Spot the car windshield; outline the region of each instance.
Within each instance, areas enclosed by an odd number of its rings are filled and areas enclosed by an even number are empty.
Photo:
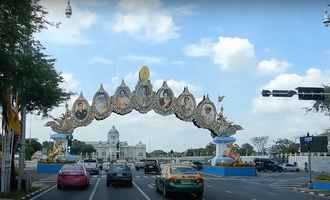
[[[83,167],[79,165],[64,165],[62,168],[63,171],[78,171],[83,170]]]
[[[189,167],[174,167],[176,168],[172,168],[172,173],[175,174],[195,174],[198,172],[194,169]]]
[[[125,171],[129,171],[129,167],[124,165],[113,165],[115,166],[111,166],[111,171],[116,172]]]

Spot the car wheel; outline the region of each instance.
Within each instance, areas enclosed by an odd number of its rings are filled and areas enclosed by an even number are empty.
[[[201,193],[196,193],[196,195],[195,199],[200,200],[204,199],[203,198],[203,192],[199,192]]]
[[[57,188],[58,190],[62,190],[62,186],[58,184],[57,183]]]
[[[301,170],[297,169],[296,168],[296,172],[299,172]]]
[[[106,184],[107,187],[111,186],[110,185],[110,181],[107,181]]]
[[[133,185],[132,181],[128,181],[128,183],[127,183],[129,187],[132,187]]]

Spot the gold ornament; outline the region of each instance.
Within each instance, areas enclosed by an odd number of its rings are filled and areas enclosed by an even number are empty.
[[[143,81],[145,81],[149,80],[150,72],[149,73],[149,68],[147,66],[143,66],[140,71],[139,74],[139,79]]]

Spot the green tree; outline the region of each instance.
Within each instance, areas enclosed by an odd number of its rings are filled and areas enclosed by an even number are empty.
[[[281,138],[276,140],[274,145],[271,146],[270,151],[273,154],[277,154],[284,153],[282,154],[289,153],[298,153],[299,151],[299,144],[297,144],[292,141],[288,139],[281,139]]]
[[[330,90],[330,86],[324,86],[325,90],[325,94],[326,93],[329,95],[325,95],[325,100],[323,101],[315,101],[315,102],[311,108],[307,108],[306,110],[308,111],[312,111],[321,112],[325,113],[325,114],[330,116],[330,94],[329,96]]]
[[[35,38],[35,34],[41,31],[49,24],[45,18],[47,13],[37,0],[0,0],[0,92],[0,103],[2,107],[3,124],[8,124],[7,113],[9,103],[14,104],[8,101],[8,96],[12,96],[16,97],[18,111],[22,111],[42,113],[46,115],[48,111],[57,106],[69,98],[70,94],[64,91],[60,86],[63,81],[63,77],[55,69],[54,64],[55,60],[44,53],[44,49],[39,40]],[[12,163],[12,184],[15,177],[14,165]],[[18,138],[15,138],[14,145],[16,147],[18,143]],[[21,112],[21,117],[23,123],[24,121],[24,112]],[[9,131],[5,128],[5,132]]]
[[[253,146],[252,145],[248,143],[243,143],[245,144],[242,144],[240,148],[238,153],[243,156],[248,155],[246,156],[250,156],[256,153]]]
[[[260,137],[255,137],[251,138],[252,145],[253,144],[256,148],[258,153],[260,153],[265,154],[266,152],[266,146],[268,142],[269,137],[267,136],[258,136]]]
[[[26,142],[26,146],[25,150],[26,154],[25,155],[25,159],[30,160],[31,160],[32,155],[36,152],[39,151],[43,150],[42,149],[42,144],[38,142],[38,139],[32,138],[33,139],[28,139]]]
[[[71,148],[71,154],[76,155],[80,155],[81,153],[83,154],[87,153],[88,154],[95,152],[96,152],[96,150],[92,145],[86,144],[87,143],[74,139],[76,140],[73,140]]]

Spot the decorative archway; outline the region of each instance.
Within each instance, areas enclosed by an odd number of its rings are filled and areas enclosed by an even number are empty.
[[[117,88],[113,96],[110,96],[101,85],[99,89],[95,94],[91,106],[82,94],[74,101],[71,111],[66,104],[66,112],[61,117],[57,118],[52,117],[53,120],[46,123],[54,132],[68,134],[72,134],[77,127],[88,126],[94,120],[102,120],[108,118],[113,113],[121,115],[125,115],[135,110],[141,113],[146,113],[152,110],[163,116],[174,114],[179,119],[184,121],[191,122],[197,127],[207,129],[210,131],[212,137],[227,137],[233,135],[243,127],[227,120],[224,116],[222,110],[217,112],[215,104],[211,101],[207,95],[197,104],[196,100],[193,94],[185,87],[179,96],[175,97],[173,90],[168,86],[165,80],[162,86],[157,91],[153,91],[153,87],[149,78],[150,74],[149,70],[147,66],[143,66],[139,73],[139,79],[133,91],[126,85],[124,79]]]

